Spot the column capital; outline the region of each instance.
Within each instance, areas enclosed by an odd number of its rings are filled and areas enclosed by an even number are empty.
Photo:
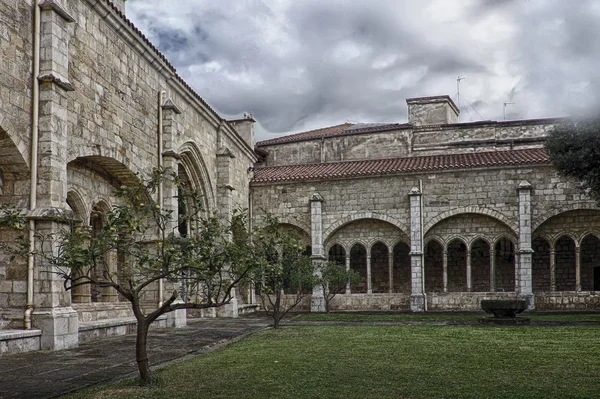
[[[39,5],[40,9],[44,11],[54,11],[62,18],[67,22],[70,23],[76,22],[75,18],[70,15],[70,14],[58,0],[43,0]]]
[[[421,196],[422,194],[421,190],[417,187],[413,187],[409,192],[408,195],[411,196]]]
[[[181,111],[174,103],[171,99],[167,99],[165,103],[161,106],[163,110],[168,110],[172,111],[176,114],[180,114],[182,113]]]
[[[322,196],[318,193],[313,193],[310,198],[309,201],[312,202],[324,202],[324,200]]]
[[[532,188],[532,186],[528,181],[524,180],[522,181],[521,181],[518,187],[518,189],[519,191],[524,190],[531,190]]]

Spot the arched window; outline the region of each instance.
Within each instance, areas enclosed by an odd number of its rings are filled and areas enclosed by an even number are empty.
[[[393,292],[410,294],[411,290],[411,273],[410,249],[409,245],[403,242],[400,242],[394,246],[393,253]]]
[[[490,271],[491,267],[490,248],[489,244],[483,239],[478,239],[471,245],[471,271],[472,291],[477,292],[485,292],[490,291]]]
[[[496,290],[499,291],[510,292],[515,291],[515,258],[514,245],[510,239],[503,237],[495,244],[495,274]]]
[[[466,269],[467,259],[467,247],[462,240],[456,239],[448,244],[447,255],[448,292],[467,292],[467,273]]]
[[[536,237],[531,244],[534,251],[532,258],[532,286],[533,292],[540,292],[551,291],[551,270],[550,265],[551,261],[550,244],[543,237]]]
[[[575,291],[576,287],[576,248],[574,240],[567,236],[563,236],[556,242],[555,249],[555,271],[556,291]]]
[[[580,253],[581,267],[581,289],[584,291],[600,291],[600,240],[596,237],[592,235],[588,235],[582,240]]]
[[[362,245],[357,243],[351,248],[350,255],[350,268],[355,271],[359,273],[360,277],[360,281],[356,284],[351,287],[351,291],[354,293],[367,293],[367,255],[366,248]]]
[[[430,240],[426,246],[424,259],[425,277],[425,288],[426,292],[442,292],[444,287],[443,274],[444,252],[442,244],[435,240]]]
[[[380,293],[389,292],[389,251],[387,245],[381,242],[376,242],[371,248],[371,269],[372,291],[374,293]]]
[[[335,244],[329,249],[328,254],[328,261],[331,262],[335,262],[341,265],[345,265],[346,261],[346,252],[344,248],[340,245],[339,244]]]

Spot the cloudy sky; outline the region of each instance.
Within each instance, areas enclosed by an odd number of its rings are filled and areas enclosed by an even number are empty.
[[[600,1],[594,0],[194,0],[128,0],[127,15],[170,60],[184,79],[225,118],[240,117],[245,110],[251,112],[258,121],[257,140],[347,122],[406,122],[406,98],[447,94],[456,99],[458,77],[464,77],[460,85],[461,122],[485,119],[502,120],[506,101],[506,119],[550,117],[591,112],[600,105]]]

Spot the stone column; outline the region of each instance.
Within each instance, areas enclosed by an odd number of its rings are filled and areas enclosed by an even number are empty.
[[[367,278],[367,294],[372,294],[372,277],[371,266],[371,262],[370,249],[369,251],[366,258]]]
[[[495,287],[496,283],[495,274],[496,269],[495,264],[495,248],[491,248],[490,253],[490,290],[491,292],[495,292]]]
[[[171,99],[167,99],[161,106],[162,110],[163,126],[162,145],[163,153],[158,155],[162,157],[162,164],[164,169],[169,172],[177,173],[180,156],[175,149],[176,137],[180,134],[176,118],[181,112]],[[167,177],[162,183],[162,204],[163,210],[172,212],[172,217],[169,223],[166,227],[166,234],[179,235],[178,225],[178,216],[179,210],[178,197],[178,189],[170,177]],[[167,325],[175,327],[183,327],[187,325],[187,309],[180,309],[167,314]],[[177,299],[175,303],[181,303],[186,299],[182,297],[186,294],[184,283],[183,281],[179,283],[174,283],[174,288],[180,291],[181,298]],[[161,303],[164,298],[159,298]]]
[[[443,292],[448,292],[448,252],[446,248],[444,248],[443,255]]]
[[[467,247],[466,260],[466,277],[467,291],[470,292],[472,291],[472,274],[471,257],[471,253],[469,249]]]
[[[389,292],[390,294],[393,293],[393,248],[392,251],[389,252],[388,262],[389,272]]]
[[[532,188],[531,184],[526,181],[522,181],[519,185],[518,189],[519,207],[519,245],[517,253],[516,284],[516,293],[519,298],[528,301],[528,309],[535,309],[534,296],[532,290],[532,252],[533,254],[531,235],[531,192]]]
[[[555,257],[555,250],[553,245],[552,243],[552,247],[550,250],[550,283],[551,291],[556,291],[556,278]]]
[[[577,292],[581,291],[581,248],[577,242],[576,251],[576,285],[575,289]]]
[[[348,281],[346,285],[346,294],[349,295],[351,294],[351,288],[350,281]],[[350,270],[350,256],[346,256],[346,270]]]
[[[415,187],[409,192],[410,210],[410,226],[411,250],[410,254],[411,258],[411,285],[410,308],[412,312],[421,312],[426,310],[426,298],[424,290],[423,271],[423,243],[422,220],[422,208],[421,204],[422,196],[420,189]]]
[[[223,146],[217,151],[217,201],[218,213],[222,223],[228,224],[232,221],[233,205],[232,191],[234,190],[233,182],[232,161],[235,157],[233,153],[227,147]],[[224,306],[224,317],[238,317],[238,304],[235,289],[231,290],[231,299],[230,303]]]
[[[66,203],[67,193],[67,136],[69,92],[75,89],[68,80],[69,72],[69,42],[70,36],[68,25],[76,21],[62,5],[55,1],[45,0],[40,3],[41,14],[40,53],[40,74],[37,78],[40,83],[38,155],[37,207],[31,210],[30,217],[35,220],[37,233],[44,237],[69,227],[64,224],[64,218],[73,218],[72,213]],[[58,350],[73,347],[78,344],[78,322],[77,313],[72,309],[70,294],[63,289],[63,281],[55,272],[55,267],[37,256],[34,275],[34,310],[32,320],[33,327],[42,330],[41,343],[42,349]],[[58,248],[54,242],[36,242],[38,249],[44,244],[44,252],[56,252]]]
[[[322,197],[318,193],[314,193],[310,198],[311,220],[311,233],[312,255],[311,257],[315,266],[316,272],[320,274],[319,268],[326,260],[324,253],[323,239],[322,222],[322,205],[324,201]],[[325,302],[323,290],[320,285],[316,285],[313,289],[311,300],[311,312],[325,312]]]

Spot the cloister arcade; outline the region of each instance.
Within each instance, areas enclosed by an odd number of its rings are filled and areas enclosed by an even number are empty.
[[[424,281],[426,293],[491,293],[516,292],[515,281],[517,263],[517,241],[515,232],[508,226],[490,216],[475,214],[459,214],[440,221],[424,235]],[[600,291],[600,211],[571,211],[552,217],[538,227],[532,235],[532,279],[534,293],[557,291]],[[390,223],[379,220],[362,219],[345,224],[326,238],[325,252],[328,261],[334,261],[358,272],[361,278],[357,285],[347,286],[345,294],[411,294],[411,267],[410,240],[404,232]]]

